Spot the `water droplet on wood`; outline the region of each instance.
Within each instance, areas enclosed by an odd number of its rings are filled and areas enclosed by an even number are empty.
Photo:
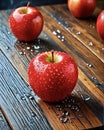
[[[9,31],[6,33],[11,34],[11,32]]]
[[[30,50],[30,47],[27,47],[27,50]]]
[[[27,52],[23,52],[24,56],[26,53]]]
[[[54,30],[53,33],[54,35],[58,35],[57,34]]]
[[[93,67],[93,65],[91,64],[87,64],[89,68]]]
[[[91,24],[90,25],[91,28],[95,28],[95,26]]]
[[[61,39],[61,40],[63,43],[65,39]]]
[[[6,50],[9,50],[9,48],[10,47],[6,46]]]
[[[79,31],[75,34],[80,35],[82,33]]]
[[[71,120],[76,118],[70,117],[69,122],[71,124],[74,122]]]
[[[61,36],[59,35],[56,37],[61,38]]]
[[[62,116],[68,116],[69,114],[69,112],[65,110],[62,112]]]
[[[32,112],[31,111],[31,116],[34,117],[36,116],[36,113]]]
[[[30,100],[34,100],[34,98],[31,94],[29,97]]]
[[[59,118],[59,119],[61,123],[66,123],[68,120],[68,118],[63,116]]]
[[[62,106],[60,105],[56,105],[57,110],[61,111],[62,110]]]
[[[35,46],[34,44],[34,49],[37,49],[35,50],[40,49],[40,46]]]
[[[83,100],[87,101],[90,100],[90,97],[87,97]]]
[[[68,108],[71,108],[71,104],[68,104]]]
[[[79,107],[77,106],[75,106],[75,111],[79,111]]]
[[[25,96],[21,96],[21,100],[25,100],[26,99]]]
[[[22,53],[24,52],[19,52],[20,55],[24,54]]]
[[[92,76],[91,79],[96,79],[96,78]]]
[[[102,48],[102,51],[104,51],[104,48]]]
[[[95,44],[93,42],[89,42],[89,46],[93,46]]]
[[[29,50],[32,52],[33,52],[33,49]]]
[[[57,30],[57,33],[61,33],[61,31],[59,30]]]
[[[82,118],[84,116],[80,114],[80,115],[77,116],[80,118]]]
[[[75,106],[73,104],[71,107],[71,110],[75,110]]]
[[[61,23],[62,22],[58,22],[59,26]]]

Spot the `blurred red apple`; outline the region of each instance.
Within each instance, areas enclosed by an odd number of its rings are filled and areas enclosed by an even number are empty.
[[[104,10],[102,10],[98,16],[96,24],[97,31],[100,37],[104,40]]]
[[[96,0],[68,0],[68,7],[70,11],[75,17],[80,18],[85,18],[91,16],[96,6]]]

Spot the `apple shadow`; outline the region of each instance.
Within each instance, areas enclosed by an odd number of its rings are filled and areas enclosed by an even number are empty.
[[[24,60],[28,59],[27,62],[31,62],[30,61],[33,57],[39,53],[40,53],[53,50],[60,51],[65,51],[61,49],[56,42],[51,39],[50,37],[43,33],[42,35],[33,41],[29,42],[25,42],[17,40],[14,44],[14,46],[19,54],[20,55],[26,59]]]

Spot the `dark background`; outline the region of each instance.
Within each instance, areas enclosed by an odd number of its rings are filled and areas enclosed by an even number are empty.
[[[45,5],[56,4],[60,4],[65,3],[68,1],[66,0],[0,0],[0,9],[11,9],[16,8],[23,5],[27,5],[28,1],[29,1],[31,6],[36,6]]]

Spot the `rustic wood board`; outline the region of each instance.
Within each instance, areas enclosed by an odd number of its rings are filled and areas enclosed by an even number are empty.
[[[44,130],[48,129],[51,130],[52,128],[49,124],[46,118],[45,117],[43,112],[36,102],[35,100],[35,96],[36,95],[32,94],[32,90],[30,88],[23,80],[18,74],[18,73],[8,61],[5,57],[3,53],[0,50],[0,104],[1,108],[8,120],[12,129],[17,130],[23,129],[28,130],[33,130],[31,129],[40,130],[38,129]]]
[[[73,17],[68,10],[67,5],[65,4],[63,5],[43,6],[38,8],[44,16],[45,23],[43,31],[37,40],[31,43],[27,43],[19,42],[12,34],[8,28],[8,19],[10,11],[2,11],[0,15],[3,21],[0,26],[0,48],[4,54],[3,55],[7,57],[8,61],[14,66],[17,71],[21,76],[26,83],[24,83],[27,89],[28,80],[27,77],[27,68],[30,61],[36,54],[44,51],[48,51],[53,49],[55,50],[64,51],[71,55],[76,61],[78,65],[79,69],[79,77],[78,82],[72,94],[66,99],[61,102],[53,104],[46,103],[39,99],[35,95],[35,99],[37,102],[37,106],[40,106],[44,112],[38,116],[43,116],[46,121],[44,114],[45,112],[46,117],[51,125],[45,125],[50,127],[52,126],[55,130],[64,129],[72,130],[93,128],[97,127],[99,129],[103,129],[104,121],[104,76],[104,43],[97,34],[95,26],[95,20],[97,16],[101,9],[99,8],[100,6],[97,7],[92,17],[88,20],[80,20]],[[31,109],[30,104],[28,104],[27,107]],[[63,114],[65,115],[66,112],[66,115],[63,120]],[[37,108],[34,104],[33,109]],[[12,119],[10,122],[12,123]]]
[[[4,115],[0,107],[0,130],[10,130],[11,129],[7,121],[6,120]]]

